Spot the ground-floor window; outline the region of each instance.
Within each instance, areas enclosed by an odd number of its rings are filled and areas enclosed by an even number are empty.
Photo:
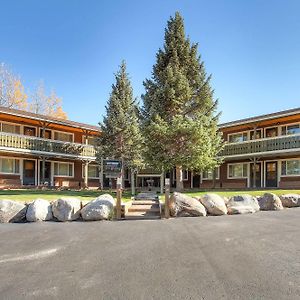
[[[282,174],[283,176],[287,176],[292,175],[290,176],[296,175],[300,175],[300,160],[298,159],[294,159],[296,160],[288,160],[282,161],[282,166],[281,171],[282,169]]]
[[[234,164],[229,164],[228,167],[228,178],[247,178],[248,172],[248,164],[246,163],[238,163]]]
[[[99,178],[100,176],[100,166],[96,165],[88,165],[88,178]]]
[[[71,163],[59,162],[55,162],[54,165],[54,176],[62,176],[73,177],[73,164]]]
[[[214,171],[213,170],[206,170],[208,171],[204,171],[202,174],[202,179],[205,180],[213,180]],[[216,171],[215,176],[216,174],[216,179],[219,179],[219,166],[215,171]]]
[[[7,158],[0,158],[0,172],[6,174],[19,174],[19,167],[20,163],[19,159]]]

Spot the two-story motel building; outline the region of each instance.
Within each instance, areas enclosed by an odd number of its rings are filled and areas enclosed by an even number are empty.
[[[42,184],[51,187],[65,187],[77,189],[85,187],[96,188],[102,186],[107,187],[109,181],[101,172],[100,167],[96,161],[96,138],[101,134],[100,127],[36,114],[19,110],[0,107],[0,188],[15,187],[34,187]],[[222,154],[225,162],[214,172],[204,172],[200,174],[192,171],[183,171],[183,178],[185,188],[255,188],[300,188],[300,108],[220,124],[219,128],[222,133],[226,144]],[[138,189],[163,189],[163,174],[149,170],[144,170],[136,174],[135,184]],[[130,175],[126,170],[125,179],[125,188],[130,186]],[[175,172],[171,172],[170,176],[172,185],[176,183]]]

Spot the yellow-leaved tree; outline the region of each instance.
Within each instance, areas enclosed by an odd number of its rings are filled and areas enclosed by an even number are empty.
[[[27,95],[24,90],[24,87],[19,76],[15,75],[7,65],[1,62],[0,67],[0,106],[4,106],[10,108],[23,109],[27,109],[28,105],[27,100]]]
[[[59,118],[63,119],[67,119],[67,114],[63,111],[62,104],[62,99],[55,94],[57,93],[53,90],[48,94],[46,93],[43,81],[40,81],[31,96],[31,100],[29,104],[29,111],[36,113]]]

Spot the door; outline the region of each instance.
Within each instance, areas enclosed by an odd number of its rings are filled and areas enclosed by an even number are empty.
[[[44,176],[45,174],[44,180],[44,184],[50,186],[51,184],[51,162],[45,161],[45,171]],[[40,161],[40,184],[43,184],[43,161]]]
[[[24,126],[24,135],[31,136],[36,136],[36,128],[32,127]]]
[[[35,161],[33,160],[24,160],[23,163],[23,184],[26,185],[35,185]]]
[[[261,167],[261,162],[255,164],[255,166],[256,171],[255,172],[255,177],[254,174],[254,163],[251,163],[250,166],[250,187],[261,187],[261,179],[262,171],[261,173],[262,168]],[[255,186],[254,183],[254,176],[255,178]]]
[[[266,171],[265,169],[266,175],[266,187],[277,187],[277,162],[266,162]]]

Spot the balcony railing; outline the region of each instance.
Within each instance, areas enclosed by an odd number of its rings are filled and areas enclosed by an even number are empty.
[[[226,158],[228,156],[244,156],[252,154],[260,154],[264,153],[277,151],[282,152],[294,151],[296,149],[300,149],[300,135],[291,135],[289,136],[283,136],[268,138],[259,139],[237,143],[230,143],[226,144],[221,154],[223,156]]]
[[[37,154],[45,154],[62,156],[67,157],[82,158],[86,158],[95,159],[96,155],[96,148],[92,145],[59,141],[23,135],[14,134],[6,133],[0,133],[0,145],[1,149],[6,148],[11,151],[20,152],[27,152]]]

